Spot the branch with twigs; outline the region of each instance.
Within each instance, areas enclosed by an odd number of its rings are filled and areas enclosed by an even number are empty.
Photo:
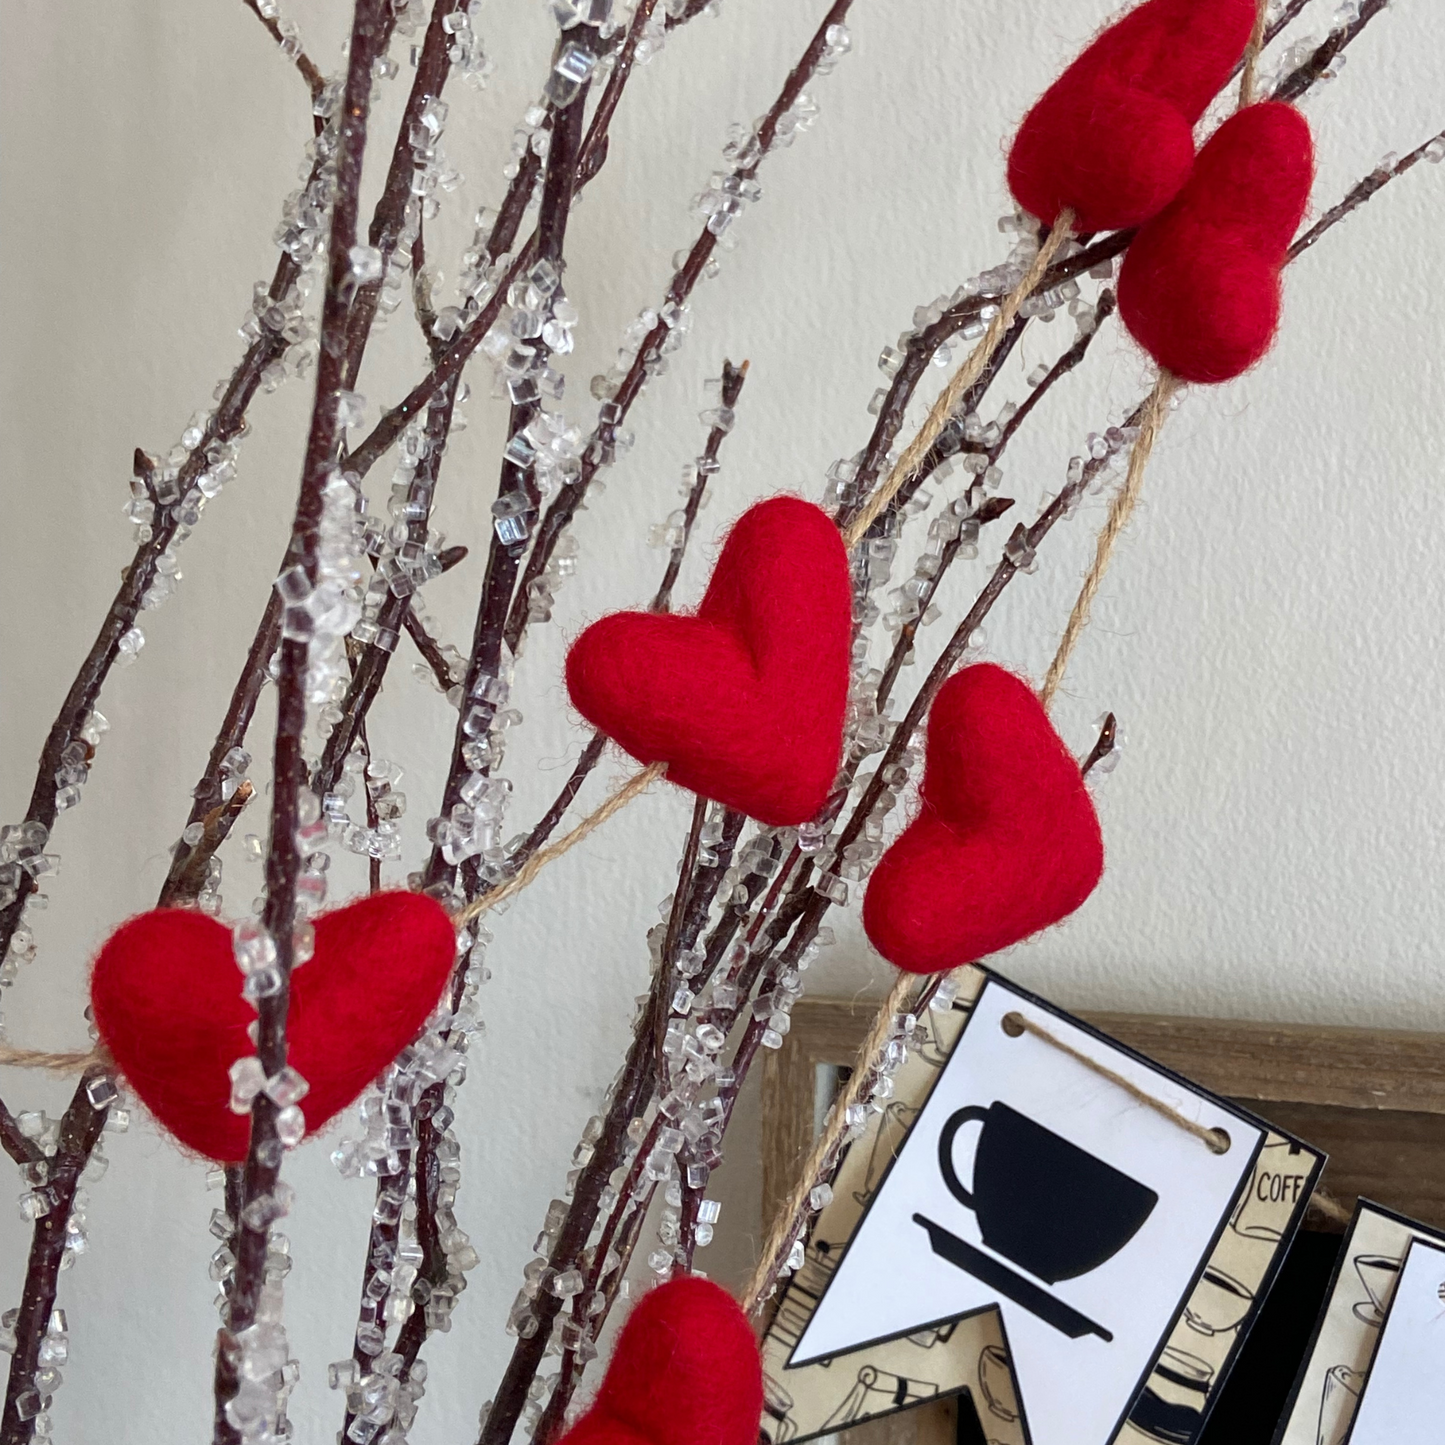
[[[778,1016],[837,899],[830,886],[850,848],[873,841],[906,780],[916,731],[938,684],[963,657],[980,622],[1103,468],[1091,459],[1029,526],[1015,526],[1001,560],[896,728],[883,721],[889,699],[951,566],[1011,505],[974,476],[961,495],[967,523],[940,546],[871,688],[879,745],[851,749],[830,808],[806,831],[762,829],[744,843],[744,818],[696,801],[670,910],[653,940],[656,965],[624,1065],[552,1238],[535,1296],[518,1308],[519,1341],[482,1434],[483,1445],[503,1445],[533,1392],[538,1365],[560,1327],[562,1371],[536,1422],[539,1445],[555,1440],[645,1225],[658,1182],[649,1166],[685,1072],[669,1051],[694,996],[713,990],[696,1017],[734,1041],[715,1077],[717,1107],[708,1128],[678,1151],[680,1204],[669,1203],[673,1268],[690,1269],[703,1225],[703,1193],[743,1083]],[[607,159],[610,125],[655,7],[642,0],[622,31],[563,35],[610,58],[611,69],[586,125],[587,86],[567,105],[552,104],[520,162],[476,263],[486,276],[453,329],[430,298],[420,224],[409,227],[410,183],[425,160],[413,134],[452,69],[449,24],[467,8],[458,0],[437,0],[416,59],[417,72],[368,236],[382,271],[356,284],[357,193],[377,35],[389,35],[391,6],[360,0],[336,138],[339,151],[317,392],[289,560],[315,576],[319,495],[334,467],[363,477],[407,427],[424,419],[431,461],[417,468],[408,541],[426,544],[430,502],[465,365],[501,313],[510,289],[542,261],[561,269],[571,204]],[[452,665],[403,595],[390,595],[377,615],[381,637],[354,649],[348,689],[317,769],[308,774],[301,752],[305,644],[282,632],[282,606],[271,598],[204,772],[160,899],[164,905],[196,899],[253,786],[226,763],[243,741],[278,649],[280,701],[265,924],[276,944],[283,989],[259,1008],[259,1051],[269,1075],[283,1063],[302,789],[328,794],[354,750],[370,758],[366,726],[399,633],[408,631],[444,692],[459,684]],[[617,432],[662,356],[671,325],[659,315],[605,403],[580,466],[520,545],[494,534],[462,699],[521,645],[558,542],[592,482],[613,456]],[[50,1161],[0,1104],[0,1143],[19,1165],[43,1171],[56,1207],[35,1230],[1,1440],[28,1440],[18,1401],[33,1386],[36,1353],[51,1311],[75,1188],[106,1119],[100,1064],[83,1079],[60,1125],[60,1147]],[[79,735],[176,529],[177,504],[162,499],[156,468],[140,456],[136,479],[156,518],[48,740],[28,817],[48,830],[55,822],[53,778]],[[987,471],[1056,383],[1081,363],[1113,299],[1104,291],[1094,319],[987,442],[965,434],[964,417],[981,407],[1031,318],[1021,313],[943,434],[871,524],[868,540],[892,544],[926,504],[920,489],[959,456]],[[422,1265],[394,1348],[407,1379],[430,1329],[427,1292],[447,1282],[444,1084],[415,1113],[415,1145],[377,1178],[379,1194],[414,1188]],[[334,401],[355,386],[377,321],[388,271],[408,266],[432,361],[420,383],[347,454]],[[225,1408],[238,1382],[238,1335],[255,1320],[268,1232],[243,1216],[276,1187],[275,1107],[259,1098],[246,1168],[228,1171],[227,1205],[238,1260],[217,1362],[216,1440],[238,1438]],[[850,485],[835,498],[843,526],[874,494],[917,388],[940,347],[975,332],[994,298],[960,296],[907,341]],[[238,433],[261,375],[291,343],[263,327],[180,470],[182,498],[213,453]],[[524,883],[517,870],[547,856],[548,841],[602,755],[606,741],[594,733],[558,797],[497,873],[463,867],[457,896],[474,899]],[[755,137],[733,160],[732,182],[751,183],[780,123],[816,69],[849,3],[836,0]],[[726,427],[710,430],[652,608],[666,611]],[[1291,248],[1292,260],[1395,177],[1445,148],[1444,134],[1366,177]],[[1325,75],[1386,0],[1369,1],[1274,89],[1276,98],[1294,99]],[[1131,238],[1121,232],[1065,251],[1036,287],[1037,296],[1119,256]],[[706,227],[673,277],[665,301],[682,307],[709,266],[718,231]],[[394,1235],[378,1215],[369,1243],[362,1293],[370,1293]],[[498,492],[543,500],[531,467],[506,460]],[[20,895],[0,913],[0,948],[10,940],[34,883],[26,874]],[[300,273],[285,256],[268,295],[279,303]],[[549,1284],[570,1270],[583,1279],[570,1310]],[[1088,772],[1116,746],[1111,719],[1082,766]],[[722,409],[731,412],[745,369],[723,368]],[[515,400],[509,439],[536,416],[535,399]],[[298,49],[297,65],[318,103],[327,85]],[[290,36],[257,0],[244,0],[284,47]],[[702,0],[668,9],[666,31],[703,10]],[[1302,9],[1304,0],[1291,0],[1264,36],[1267,42]],[[433,856],[430,882],[451,888],[459,878]],[[446,797],[454,803],[463,733],[459,727]],[[529,206],[540,200],[535,233],[516,247]],[[787,1261],[778,1259],[760,1277],[764,1293]],[[364,1370],[375,1357],[357,1342],[354,1359]],[[859,781],[860,764],[880,752],[872,776]],[[457,968],[450,1000],[459,1006],[463,968]],[[800,1239],[806,1212],[785,1224]],[[440,554],[442,571],[465,549]]]
[[[359,193],[370,106],[373,64],[388,39],[391,8],[384,0],[358,0],[352,22],[347,72],[338,125],[335,186],[327,250],[326,285],[320,328],[318,375],[289,550],[313,590],[320,581],[323,494],[331,480],[341,438],[339,405],[345,379],[345,344]],[[307,780],[302,742],[307,720],[308,642],[283,631],[278,678],[270,846],[266,861],[263,924],[273,948],[277,987],[257,997],[257,1055],[267,1080],[278,1077],[285,1067],[290,975],[294,962],[299,876],[303,860],[298,835],[302,820],[300,799]],[[216,1355],[214,1436],[216,1445],[232,1445],[240,1439],[239,1424],[228,1408],[241,1390],[245,1334],[255,1322],[264,1284],[271,1212],[262,1203],[275,1198],[283,1147],[277,1124],[281,1108],[264,1088],[254,1096],[239,1218],[236,1222],[234,1273]]]

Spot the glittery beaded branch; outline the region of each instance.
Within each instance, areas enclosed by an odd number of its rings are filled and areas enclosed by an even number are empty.
[[[424,227],[459,181],[443,153],[449,82],[485,80],[481,0],[357,0],[342,73],[327,79],[270,0],[245,0],[301,74],[316,118],[305,184],[283,207],[277,269],[246,313],[244,357],[168,454],[134,456],[135,556],[47,739],[25,820],[0,832],[0,983],[36,953],[28,921],[59,858],[49,850],[59,813],[79,805],[107,722],[96,707],[111,668],[134,662],[145,640],[137,619],[177,591],[179,550],[231,479],[256,393],[316,372],[295,524],[156,901],[209,930],[181,965],[207,951],[230,994],[211,1011],[229,1033],[207,1059],[219,1092],[176,1134],[218,1159],[212,1276],[220,1286],[213,1438],[217,1445],[290,1439],[285,1403],[298,1375],[283,1326],[285,1155],[335,1105],[338,1085],[300,1023],[288,1036],[292,984],[318,992],[350,908],[321,914],[333,850],[367,857],[375,908],[408,910],[423,900],[380,892],[382,863],[402,859],[400,767],[371,754],[366,723],[398,648],[457,710],[447,779],[412,886],[452,913],[439,1003],[401,1053],[384,1040],[384,1072],[360,1098],[359,1131],[332,1155],[341,1174],[375,1183],[352,1355],[328,1367],[345,1441],[403,1445],[425,1390],[427,1337],[447,1328],[478,1255],[456,1218],[462,1152],[454,1127],[488,968],[484,911],[662,774],[660,761],[557,840],[607,746],[596,731],[555,800],[528,830],[505,843],[510,788],[502,774],[515,658],[578,560],[570,522],[631,445],[630,412],[687,335],[694,292],[736,240],[735,222],[761,197],[759,170],[817,118],[812,86],[848,51],[848,0],[833,0],[763,118],[732,130],[723,163],[694,203],[701,227],[663,292],[627,329],[616,367],[593,379],[590,424],[563,406],[559,369],[580,319],[564,288],[571,205],[609,160],[609,124],[637,68],[716,3],[696,0],[553,0],[559,33],[539,98],[519,127],[500,205],[480,211],[454,299],[437,296]],[[878,361],[885,376],[863,450],[831,467],[821,501],[844,540],[853,625],[837,771],[820,809],[760,826],[752,797],[696,798],[673,893],[647,940],[652,977],[618,1076],[583,1134],[505,1323],[515,1348],[481,1422],[480,1445],[506,1445],[519,1421],[543,1445],[562,1435],[602,1329],[633,1278],[687,1276],[719,1221],[707,1188],[744,1082],[761,1049],[779,1048],[806,972],[832,940],[827,920],[883,857],[885,831],[925,760],[919,734],[935,693],[976,651],[979,626],[1017,574],[1034,570],[1047,535],[1132,455],[1126,499],[1168,398],[1147,398],[1092,435],[1039,516],[1008,531],[1000,560],[897,724],[888,715],[921,628],[938,618],[941,581],[1000,530],[1004,452],[1116,312],[1111,282],[1134,227],[1075,236],[1071,217],[1005,216],[1009,255],[927,306]],[[114,1049],[49,1057],[7,1045],[6,1061],[82,1072],[62,1119],[0,1107],[0,1142],[20,1168],[34,1233],[21,1303],[3,1326],[11,1360],[0,1445],[46,1438],[68,1342],[58,1276],[85,1248],[86,1189],[103,1171],[102,1133],[124,1129],[132,1091],[168,1121],[147,1073],[162,1061],[107,1027]],[[466,652],[439,641],[421,592],[466,557],[430,526],[448,440],[478,351],[511,403],[473,638]],[[889,1009],[831,1136],[773,1233],[747,1302],[757,1304],[801,1256],[803,1234],[851,1129],[886,1099],[913,1025]],[[263,685],[277,685],[269,847],[247,839],[267,873],[261,913],[221,930],[222,849],[257,793],[245,744]],[[723,364],[679,508],[654,530],[665,559],[645,627],[668,620],[682,560],[744,402],[746,367]],[[403,307],[412,310],[430,351],[426,374],[368,430],[357,385],[372,336]],[[1261,95],[1292,102],[1322,80],[1386,0],[1350,0],[1323,41],[1290,45]],[[410,47],[415,71],[377,204],[363,237],[358,196],[374,95],[401,72],[391,52]],[[1020,338],[1064,313],[1076,328],[1017,401],[993,401]],[[1445,154],[1438,137],[1379,168],[1290,248],[1286,262],[1416,161]],[[930,366],[947,367],[967,358],[909,447],[893,454]],[[912,573],[889,590],[910,523],[929,520]],[[385,508],[365,505],[369,475],[391,453],[396,463]],[[907,990],[909,1009],[948,998],[946,975]],[[1257,36],[1269,45],[1305,8],[1288,0]],[[635,1382],[652,1370],[641,1329],[624,1371]],[[1114,754],[1111,721],[1083,767],[1105,771]],[[610,1391],[602,1414],[632,1430],[625,1392]],[[407,923],[386,936],[403,949],[419,930]],[[121,1008],[144,971],[122,972]],[[368,950],[357,943],[340,952],[359,968]]]

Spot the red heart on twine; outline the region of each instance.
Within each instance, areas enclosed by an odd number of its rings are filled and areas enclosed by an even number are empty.
[[[623,1329],[594,1404],[563,1438],[564,1445],[756,1445],[763,1402],[762,1372],[756,1340],[741,1307],[719,1286],[696,1276],[680,1276],[652,1290],[636,1305]]]
[[[851,598],[846,550],[835,525],[820,508],[795,497],[781,496],[754,505],[732,528],[695,616],[623,612],[605,617],[582,632],[568,653],[565,678],[573,704],[588,720],[642,763],[666,762],[670,781],[773,826],[795,825],[815,816],[828,796],[837,775],[849,681]]]
[[[231,931],[211,918],[188,909],[159,909],[131,918],[110,936],[96,959],[91,981],[92,1015],[105,1045],[125,1078],[158,1121],[185,1146],[220,1163],[244,1160],[250,1136],[250,1117],[230,1111],[230,1065],[256,1051],[246,1031],[257,1015],[241,994],[243,978],[235,959]],[[300,1104],[309,1134],[317,1131],[358,1096],[418,1033],[437,1002],[455,959],[455,930],[445,910],[432,898],[407,892],[376,893],[316,920],[314,957],[293,971],[288,1022],[288,1062],[310,1085]]]
[[[862,911],[865,930],[878,951],[906,972],[933,973],[981,959],[1056,923],[1077,909],[1095,888],[1103,869],[1103,842],[1094,809],[1077,764],[1055,732],[1032,689],[1020,678],[992,664],[978,664],[953,675],[940,691],[930,711],[920,813],[882,857],[869,882]]]
[[[1075,231],[1090,232],[1136,226],[1163,208],[1184,186],[1194,161],[1193,128],[1243,53],[1254,22],[1257,0],[1149,0],[1106,29],[1054,82],[1025,117],[1009,155],[1008,183],[1017,202],[1050,227],[1064,207],[1075,211]]]
[[[1131,333],[1162,367],[1188,382],[1218,383],[1240,374],[1267,353],[1278,326],[1281,302],[1280,271],[1308,201],[1313,175],[1313,149],[1308,123],[1295,108],[1274,101],[1243,108],[1222,124],[1201,151],[1189,183],[1168,208],[1142,228],[1125,255],[1118,286],[1119,312]]]

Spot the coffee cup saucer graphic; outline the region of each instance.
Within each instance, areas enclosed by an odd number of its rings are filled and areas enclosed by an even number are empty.
[[[1073,1339],[1090,1333],[1111,1342],[1112,1333],[1045,1290],[1010,1265],[1049,1285],[1093,1272],[1118,1254],[1142,1227],[1159,1200],[1154,1191],[997,1099],[989,1107],[967,1106],[954,1111],[940,1131],[937,1160],[945,1184],[957,1200],[976,1217],[988,1255],[921,1213],[912,1216],[928,1233],[933,1251]],[[982,1125],[975,1148],[972,1189],[961,1183],[952,1157],[957,1134],[969,1122]]]

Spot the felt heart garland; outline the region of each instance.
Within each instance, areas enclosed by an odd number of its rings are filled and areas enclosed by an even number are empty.
[[[1275,101],[1245,107],[1223,123],[1201,150],[1190,180],[1173,204],[1141,228],[1125,256],[1118,284],[1119,313],[1133,336],[1162,367],[1185,381],[1210,383],[1227,381],[1258,361],[1269,349],[1278,325],[1281,300],[1280,270],[1308,202],[1313,173],[1313,148],[1308,124],[1295,108]]]
[[[796,497],[779,496],[755,505],[735,524],[725,544],[702,602],[693,616],[625,612],[607,616],[585,630],[569,650],[565,674],[572,703],[588,720],[643,763],[666,762],[670,781],[771,825],[796,825],[816,815],[832,789],[840,761],[851,642],[851,598],[846,551],[834,524],[821,509]]]
[[[205,915],[187,909],[160,909],[131,918],[107,940],[96,960],[91,980],[92,1013],[102,1039],[125,1078],[161,1124],[185,1146],[223,1164],[246,1158],[251,1118],[231,1112],[229,1068],[238,1059],[256,1052],[247,1032],[257,1014],[241,994],[243,978],[235,960],[230,930]],[[320,1129],[375,1079],[418,1032],[436,1005],[451,969],[456,947],[455,930],[444,908],[427,896],[405,892],[378,893],[321,916],[316,922],[314,956],[293,971],[288,1022],[288,1062],[310,1085],[300,1104],[309,1134]]]
[[[1075,211],[1075,231],[1090,232],[1136,226],[1161,210],[1184,186],[1194,160],[1193,128],[1245,49],[1256,13],[1256,0],[1148,0],[1106,30],[1054,82],[1025,117],[1009,154],[1008,183],[1017,203],[1050,227],[1064,207]]]
[[[623,1329],[594,1404],[563,1438],[564,1445],[756,1445],[763,1402],[761,1363],[754,1334],[740,1306],[721,1287],[697,1276],[680,1276],[652,1290],[637,1304]]]
[[[864,929],[879,952],[906,972],[932,973],[981,959],[1067,917],[1087,899],[1103,872],[1103,844],[1098,821],[1077,765],[1055,732],[1031,687],[995,664],[977,664],[952,676],[939,692],[930,710],[920,813],[878,862],[864,898]]]

